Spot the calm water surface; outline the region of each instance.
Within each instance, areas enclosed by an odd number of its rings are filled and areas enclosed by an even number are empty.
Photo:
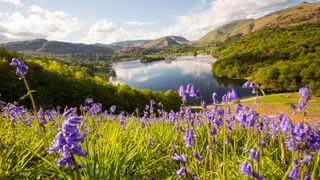
[[[186,86],[189,83],[194,84],[200,91],[206,102],[210,103],[212,102],[211,97],[213,92],[217,92],[219,95],[219,99],[229,90],[233,88],[235,89],[239,97],[247,97],[251,95],[250,90],[241,88],[244,81],[240,80],[236,80],[216,78],[212,75],[211,68],[211,64],[216,60],[210,56],[191,57],[186,56],[184,57],[178,57],[174,60],[165,60],[143,64],[138,60],[113,64],[113,68],[116,72],[116,76],[110,78],[110,81],[114,83],[124,83],[140,89],[147,89],[155,91],[161,91],[172,90],[177,91],[180,85]]]

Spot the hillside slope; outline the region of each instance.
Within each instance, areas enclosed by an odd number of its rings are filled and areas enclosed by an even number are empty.
[[[300,87],[309,83],[311,89],[318,95],[320,95],[320,35],[319,31],[320,27],[320,23],[315,24],[308,24],[297,26],[293,26],[285,28],[275,27],[271,27],[262,29],[231,42],[225,43],[218,48],[216,56],[218,60],[213,64],[212,71],[215,76],[234,78],[250,78],[261,85],[262,88],[274,91],[296,91]]]
[[[215,41],[220,41],[222,42],[228,39],[233,38],[238,38],[243,36],[254,32],[264,28],[277,26],[282,27],[298,26],[306,24],[319,23],[320,21],[320,3],[303,3],[296,6],[279,11],[272,13],[255,20],[251,19],[234,21],[225,25],[219,27],[213,30],[201,38],[197,42],[200,44],[204,44],[209,43]]]
[[[96,54],[94,53],[108,54],[113,50],[111,49],[106,47],[102,47],[97,45],[77,44],[73,43],[56,41],[50,41],[43,39],[35,39],[37,40],[23,41],[22,41],[7,43],[0,45],[10,50],[21,51],[31,51],[48,53],[57,54]]]

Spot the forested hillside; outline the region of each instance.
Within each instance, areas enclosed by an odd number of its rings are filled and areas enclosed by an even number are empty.
[[[116,104],[118,111],[124,111],[131,112],[138,108],[141,112],[151,99],[153,99],[157,102],[161,102],[168,109],[177,109],[180,104],[180,100],[176,92],[168,91],[164,93],[160,92],[152,92],[148,90],[138,90],[125,85],[121,85],[115,86],[99,77],[91,77],[85,72],[59,63],[54,61],[46,60],[25,60],[28,67],[29,67],[29,71],[26,77],[31,87],[35,91],[34,94],[37,104],[42,107],[50,108],[58,105],[62,107],[69,106],[76,106],[83,103],[86,97],[90,97],[99,102],[103,103],[104,107],[109,107]],[[3,50],[1,51],[0,70],[0,95],[1,93],[0,100],[7,102],[11,102],[15,101],[20,104],[30,106],[29,99],[19,99],[26,94],[26,92],[23,81],[17,80],[15,73],[15,69],[8,64],[12,55],[17,55],[16,53]]]
[[[213,72],[215,76],[235,78],[250,78],[259,84],[264,88],[274,91],[292,91],[296,90],[303,85],[309,84],[311,89],[315,94],[320,95],[320,24],[310,24],[283,28],[279,27],[271,27],[259,30],[234,41],[225,43],[218,48],[217,52],[218,61],[213,64]]]

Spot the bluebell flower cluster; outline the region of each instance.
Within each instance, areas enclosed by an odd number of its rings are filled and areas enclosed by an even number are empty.
[[[74,155],[80,156],[84,156],[88,155],[86,153],[82,151],[82,148],[80,143],[84,142],[84,135],[79,134],[78,126],[81,122],[83,118],[83,117],[74,116],[75,114],[74,110],[76,109],[72,108],[70,109],[64,113],[64,117],[67,118],[62,127],[62,130],[58,132],[55,138],[52,143],[52,146],[46,150],[50,153],[57,151],[61,154],[61,158],[56,161],[56,163],[59,167],[63,165],[67,168],[74,167],[78,167],[83,165],[79,165],[75,164],[75,160]]]
[[[27,73],[28,72],[28,68],[24,62],[16,58],[13,58],[11,61],[10,65],[16,68],[16,74],[19,80],[22,80]]]

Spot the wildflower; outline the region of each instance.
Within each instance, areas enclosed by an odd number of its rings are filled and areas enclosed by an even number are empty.
[[[190,89],[194,88],[192,84],[190,83],[188,83],[188,84],[185,91],[187,94],[191,94],[189,93],[193,90]]]
[[[194,85],[192,85],[191,88],[190,92],[186,92],[190,95],[188,96],[192,98],[197,97],[195,87],[194,89]]]
[[[180,156],[175,153],[172,157],[172,159],[174,159],[176,161],[180,161],[184,163],[186,163],[187,159],[186,161],[186,157],[184,153]]]
[[[204,109],[207,109],[207,104],[204,100],[202,103]]]
[[[177,176],[181,177],[185,172],[186,171],[186,167],[184,166],[178,170],[176,174],[177,174]]]
[[[85,101],[87,104],[92,104],[93,103],[93,99],[91,98],[86,98]]]
[[[59,151],[61,154],[61,158],[56,161],[56,163],[59,167],[63,165],[68,168],[74,165],[78,167],[79,166],[74,164],[73,155],[84,156],[86,156],[86,153],[81,150],[81,146],[79,143],[84,141],[84,136],[80,136],[77,125],[75,124],[80,124],[83,118],[81,117],[69,116],[63,125],[62,129],[63,130],[58,132],[55,138],[52,143],[52,146],[46,150],[50,153],[52,153],[55,151]]]
[[[248,81],[245,83],[244,82],[243,88],[252,88],[252,94],[256,94],[256,90],[257,86],[255,83]]]
[[[227,93],[227,97],[229,102],[231,102],[237,99],[238,98],[236,93],[234,89],[231,90],[231,91]]]
[[[252,174],[251,168],[248,162],[246,161],[245,160],[242,164],[241,169],[240,167],[240,172],[245,176],[251,176]]]
[[[200,164],[203,159],[202,158],[195,150],[194,155],[194,156],[198,164]]]
[[[253,160],[257,161],[259,156],[259,152],[254,149],[251,149],[250,152],[250,159],[255,159]]]
[[[312,156],[308,155],[306,156],[300,161],[302,164],[306,164],[310,161],[312,160]]]
[[[70,109],[64,112],[63,117],[65,118],[69,118],[67,117],[72,116],[76,114],[76,108],[70,108]]]
[[[44,112],[42,108],[40,108],[38,112],[38,116],[40,120],[41,125],[47,124],[47,120],[46,120]]]
[[[304,173],[304,180],[310,180],[311,178],[309,173],[305,172]]]
[[[240,111],[237,116],[236,119],[241,123],[245,123],[246,121],[246,114],[244,112]]]
[[[194,134],[193,129],[191,129],[188,131],[187,129],[184,139],[186,143],[186,147],[189,148],[191,148],[193,145],[194,138]]]
[[[181,97],[183,102],[186,102],[187,96],[184,89],[183,85],[181,85],[178,91],[179,96]]]
[[[93,103],[89,109],[88,111],[88,115],[91,116],[98,114],[100,111],[101,113],[102,108],[102,104],[100,103]]]
[[[222,97],[222,103],[225,103],[223,104],[227,103],[227,96],[225,95],[223,96]]]
[[[217,99],[216,101],[217,93],[215,92],[213,92],[212,95],[213,104],[217,105],[218,103]]]
[[[116,109],[116,106],[114,104],[112,107],[111,105],[110,111],[113,113],[115,113]]]
[[[16,67],[16,74],[19,80],[23,79],[24,77],[24,75],[26,75],[28,71],[28,67],[26,66],[24,62],[16,58],[13,58],[11,61],[10,65],[14,67]]]
[[[298,159],[296,158],[294,158],[293,165],[292,171],[291,169],[288,173],[288,177],[291,179],[294,179],[295,180],[299,179],[299,168]]]

